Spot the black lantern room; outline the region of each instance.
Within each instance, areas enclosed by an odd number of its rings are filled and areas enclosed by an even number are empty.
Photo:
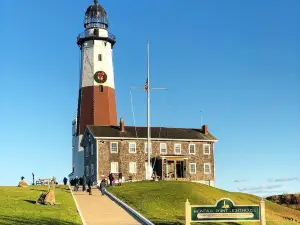
[[[87,29],[93,28],[108,29],[108,23],[107,14],[105,10],[102,6],[98,4],[98,0],[94,0],[94,5],[89,6],[87,10],[86,11],[85,16],[84,27]]]
[[[88,7],[88,9],[86,10],[84,22],[85,31],[82,33],[77,37],[77,43],[80,47],[85,41],[92,40],[103,40],[109,42],[113,45],[115,44],[116,40],[115,36],[112,34],[107,32],[106,34],[100,30],[104,30],[108,31],[108,27],[109,25],[107,17],[107,14],[105,10],[102,6],[98,4],[98,0],[94,0],[94,4]]]

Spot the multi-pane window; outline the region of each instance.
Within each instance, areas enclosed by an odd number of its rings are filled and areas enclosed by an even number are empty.
[[[196,163],[191,163],[190,162],[189,167],[190,174],[196,174]]]
[[[145,146],[145,153],[148,153],[148,144],[146,141]],[[149,143],[150,151],[151,154],[152,152],[152,143]]]
[[[137,162],[130,162],[129,165],[129,173],[136,173],[137,172],[136,163]]]
[[[118,173],[119,171],[118,162],[111,162],[111,173]]]
[[[211,167],[210,163],[204,163],[204,174],[211,174]]]
[[[203,144],[203,148],[204,152],[205,155],[209,155],[210,153],[210,144]]]
[[[91,175],[94,175],[94,164],[91,164]]]
[[[195,144],[189,144],[189,154],[195,154],[196,153],[196,149]]]
[[[160,143],[160,153],[163,154],[167,154],[167,144],[165,143]]]
[[[181,144],[174,144],[174,153],[177,154],[181,154]]]
[[[129,142],[129,153],[136,153],[136,143],[134,142]]]
[[[110,145],[110,149],[111,153],[118,153],[118,142],[111,142]]]

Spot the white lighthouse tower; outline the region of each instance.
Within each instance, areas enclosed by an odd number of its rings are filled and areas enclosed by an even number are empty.
[[[72,151],[73,171],[70,175],[71,180],[74,176],[82,177],[84,173],[84,159],[83,148],[79,145],[87,125],[95,125],[102,126],[117,125],[117,118],[115,94],[114,75],[112,53],[113,47],[116,41],[115,36],[109,33],[108,30],[109,25],[106,11],[102,6],[98,4],[98,0],[94,0],[94,4],[88,7],[85,14],[84,25],[85,31],[78,36],[77,43],[81,50],[81,66],[80,83],[78,101],[77,117],[72,122],[73,129]],[[73,131],[75,126],[76,131]]]

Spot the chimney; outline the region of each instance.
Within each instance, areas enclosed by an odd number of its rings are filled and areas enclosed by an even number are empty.
[[[121,132],[125,132],[125,127],[123,118],[121,116],[120,121],[120,128]]]
[[[203,125],[202,128],[202,133],[204,134],[208,134],[208,126],[207,125]]]

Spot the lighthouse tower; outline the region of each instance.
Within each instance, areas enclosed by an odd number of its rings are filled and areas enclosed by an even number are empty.
[[[73,171],[70,177],[81,177],[84,172],[83,150],[80,146],[80,142],[87,125],[97,125],[102,126],[117,125],[117,119],[115,93],[114,76],[112,53],[113,47],[116,42],[115,36],[108,32],[109,25],[106,11],[102,6],[98,4],[98,0],[94,0],[94,4],[88,7],[85,14],[84,23],[85,31],[78,36],[77,43],[81,50],[80,81],[77,115],[77,118],[73,120],[72,124],[73,128],[73,158]]]

